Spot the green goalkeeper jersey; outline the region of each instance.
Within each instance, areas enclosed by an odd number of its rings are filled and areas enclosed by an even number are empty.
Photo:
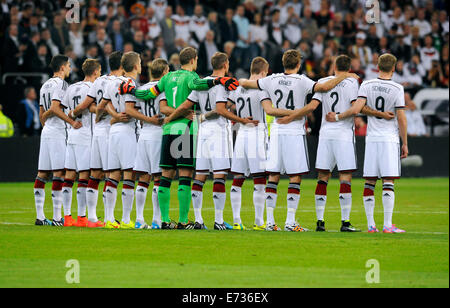
[[[180,69],[180,70],[169,73],[162,77],[161,79],[155,87],[149,90],[136,90],[135,95],[138,98],[145,100],[151,99],[157,97],[160,93],[164,92],[166,97],[168,106],[176,109],[183,103],[185,102],[189,95],[194,90],[202,91],[210,89],[214,84],[212,79],[201,79],[196,72]],[[197,134],[197,125],[190,120],[185,118],[179,118],[163,126],[163,135],[180,135],[185,133],[189,128],[190,134]]]

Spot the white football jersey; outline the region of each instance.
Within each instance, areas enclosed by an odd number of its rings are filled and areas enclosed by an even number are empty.
[[[87,95],[95,100],[97,106],[101,101],[103,97],[108,81],[113,79],[114,76],[103,75],[95,80]],[[105,112],[101,119],[98,123],[94,123],[94,136],[107,136],[110,126],[111,116]]]
[[[387,111],[394,112],[398,109],[405,108],[404,91],[403,86],[391,80],[377,78],[368,81],[364,81],[361,86],[358,93],[358,97],[367,98],[366,105],[371,108],[383,112]],[[390,120],[386,120],[382,118],[372,117],[368,117],[368,125],[366,141],[382,141],[399,142],[399,134],[397,118]]]
[[[76,121],[82,122],[82,127],[78,129],[70,128],[68,132],[68,144],[90,145],[91,142],[93,123],[92,115],[87,108],[77,117]],[[64,101],[70,110],[73,110],[80,104],[84,101],[89,91],[92,87],[94,83],[90,82],[80,81],[68,87],[64,97]]]
[[[332,139],[352,141],[354,136],[354,121],[353,116],[338,122],[330,122],[326,121],[326,115],[330,112],[334,112],[338,114],[342,113],[350,108],[353,102],[356,101],[358,94],[358,87],[359,85],[357,80],[353,78],[347,78],[341,82],[334,88],[327,92],[323,93],[315,93],[313,98],[321,102],[322,106],[322,119],[320,131],[320,137],[326,139]],[[320,83],[324,83],[337,77],[333,76],[328,76],[330,77],[323,78],[318,81]]]
[[[138,99],[137,102],[137,106],[140,107],[140,112],[146,116],[151,117],[160,114],[160,101],[166,100],[165,93],[161,93],[159,96],[154,99],[150,99],[145,101]],[[144,122],[142,126],[142,130],[140,132],[140,136],[143,140],[147,140],[147,137],[151,137],[156,133],[160,133],[162,136],[162,126],[155,125],[150,123]],[[146,90],[150,89],[158,83],[158,81],[154,81],[146,84],[138,88],[140,90]]]
[[[260,89],[265,91],[275,107],[279,109],[292,110],[304,108],[307,95],[313,93],[315,82],[304,75],[295,74],[287,75],[283,73],[275,74],[258,80],[258,85]],[[277,129],[280,134],[305,134],[305,118],[294,121],[288,124],[278,124],[275,120],[272,125],[272,129]]]
[[[204,114],[216,109],[216,105],[218,102],[223,103],[228,103],[228,93],[222,85],[218,85],[211,88],[207,91],[192,91],[188,98],[193,103],[197,104],[197,109],[200,109],[201,113]],[[220,116],[216,119],[208,120],[203,122],[200,127],[222,126],[222,127],[226,126],[228,122],[226,118]],[[206,77],[206,79],[213,79],[213,77]]]
[[[120,84],[124,81],[128,81],[128,78],[120,76],[122,77],[114,77],[113,79],[109,80],[103,98],[110,101],[117,113],[125,112],[126,102],[133,102],[137,103],[138,99],[132,95],[128,94],[120,95],[118,91]],[[111,125],[110,134],[116,132],[132,132],[136,133],[137,125],[136,120],[132,118],[129,122],[125,123],[121,122]],[[132,81],[131,85],[136,85],[135,81]]]
[[[261,103],[263,100],[270,99],[267,95],[265,91],[262,91],[254,89],[246,89],[240,86],[234,91],[230,92],[228,99],[235,105],[237,115],[242,118],[246,118],[251,117],[255,120],[259,121],[259,126],[266,126],[266,116],[265,112]]]
[[[40,90],[40,105],[44,108],[44,112],[50,109],[52,101],[55,100],[60,102],[63,108],[69,107],[63,103],[66,90],[68,86],[67,82],[58,77],[53,77],[46,81],[43,85]],[[56,116],[52,116],[46,120],[46,121],[41,134],[42,138],[61,139],[66,139],[66,122]]]

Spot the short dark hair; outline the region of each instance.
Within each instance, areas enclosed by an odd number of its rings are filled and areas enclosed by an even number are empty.
[[[109,62],[110,70],[113,71],[120,69],[121,65],[121,61],[123,54],[121,51],[116,51],[112,53],[111,53],[109,57]]]
[[[150,73],[152,78],[157,79],[157,78],[161,78],[164,72],[168,66],[168,62],[164,59],[160,58],[153,60],[151,64],[150,65]]]
[[[220,52],[216,52],[211,59],[211,64],[213,68],[213,70],[218,70],[222,69],[225,64],[226,64],[228,60],[228,56],[224,53]]]
[[[250,70],[251,74],[259,74],[265,70],[267,70],[269,66],[269,64],[265,58],[261,57],[255,57],[252,61]]]
[[[196,58],[197,56],[197,51],[195,48],[191,47],[187,47],[183,49],[182,49],[179,55],[181,65],[188,65],[191,60]]]
[[[82,66],[82,70],[85,76],[89,76],[93,75],[95,71],[101,67],[101,66],[98,60],[94,59],[87,59],[83,62]]]
[[[69,58],[67,56],[58,54],[60,55],[55,55],[52,59],[49,65],[53,72],[54,73],[59,72],[62,66],[64,66],[69,60]]]
[[[345,55],[340,55],[335,59],[335,63],[337,71],[342,71],[340,72],[348,71],[350,70],[351,64],[351,59],[349,56]]]

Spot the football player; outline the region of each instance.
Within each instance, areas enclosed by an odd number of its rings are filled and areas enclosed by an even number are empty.
[[[395,200],[394,187],[394,180],[399,178],[401,173],[401,164],[400,159],[408,157],[407,122],[404,110],[405,106],[403,86],[391,80],[395,70],[397,59],[391,54],[385,53],[378,58],[379,78],[363,82],[358,93],[358,98],[351,108],[340,114],[333,112],[327,113],[327,120],[339,122],[358,113],[366,104],[371,110],[382,112],[389,112],[395,115],[395,119],[389,120],[369,111],[365,153],[363,177],[366,179],[363,199],[368,223],[368,232],[373,233],[378,232],[374,219],[374,212],[375,202],[374,191],[377,180],[381,177],[383,184],[382,201],[384,209],[384,233],[404,233],[405,231],[398,228],[392,223],[392,218]]]
[[[134,169],[138,176],[138,184],[136,188],[136,220],[135,229],[145,229],[150,227],[145,222],[143,214],[148,189],[152,176],[154,184],[152,191],[153,215],[151,229],[161,229],[161,215],[158,200],[158,189],[162,170],[159,165],[160,160],[162,135],[163,131],[161,125],[156,125],[153,123],[143,122],[142,127],[137,146],[137,154]],[[168,115],[173,112],[173,108],[168,107],[166,96],[162,93],[154,99],[142,100],[137,100],[140,107],[140,112],[149,117],[161,116],[161,114]],[[149,89],[156,85],[161,78],[169,72],[169,67],[167,61],[163,59],[155,59],[150,66],[150,73],[151,81],[137,89],[144,90]]]
[[[109,75],[103,75],[95,80],[84,101],[73,110],[72,115],[77,116],[84,110],[88,108],[95,114],[93,115],[95,119],[94,123],[91,149],[90,166],[91,170],[87,188],[86,200],[88,209],[92,209],[90,212],[97,208],[98,194],[98,189],[100,181],[106,176],[103,192],[103,202],[105,214],[104,217],[107,217],[107,209],[105,201],[105,194],[106,184],[109,174],[107,171],[108,139],[110,127],[111,115],[104,112],[105,108],[106,102],[103,98],[105,90],[109,82],[124,74],[121,65],[122,52],[116,51],[111,54],[108,60],[111,71]],[[112,116],[128,119],[125,113],[118,114],[115,110],[111,108]]]
[[[64,222],[61,216],[62,198],[62,189],[63,181],[67,130],[66,123],[70,124],[74,129],[82,128],[82,123],[71,119],[63,110],[69,106],[64,105],[63,98],[68,85],[64,80],[69,76],[71,69],[68,57],[61,55],[55,55],[50,62],[50,67],[53,72],[53,77],[46,81],[40,89],[40,111],[39,116],[43,128],[41,136],[39,155],[38,172],[34,186],[35,206],[36,208],[37,218],[34,225],[47,225],[62,226]],[[45,191],[45,184],[51,174],[53,174],[52,194],[53,208],[53,221],[47,220],[44,213]]]
[[[88,210],[89,217],[86,217],[86,189],[88,185],[88,181],[90,169],[90,163],[93,122],[92,115],[89,110],[85,110],[76,117],[72,113],[75,108],[84,101],[94,82],[100,76],[101,70],[101,65],[96,59],[86,59],[82,65],[82,69],[85,76],[84,80],[76,83],[68,87],[64,97],[64,103],[70,108],[69,116],[78,119],[84,125],[79,129],[69,129],[68,136],[65,163],[66,170],[63,191],[63,201],[65,220],[65,226],[90,227],[103,227],[103,222],[98,221],[95,207],[90,207]],[[78,172],[77,202],[78,206],[78,217],[76,222],[71,222],[71,217],[72,187],[77,175]]]
[[[309,172],[309,162],[304,124],[306,119],[302,118],[287,124],[280,124],[276,122],[272,125],[266,169],[270,174],[268,183],[266,187],[267,225],[267,230],[278,230],[273,214],[277,198],[277,188],[281,173],[286,173],[290,179],[287,197],[287,217],[285,225],[285,231],[301,232],[308,231],[297,223],[295,218],[300,198],[300,185],[302,175]],[[316,83],[304,75],[298,75],[302,57],[298,50],[289,50],[284,53],[282,60],[285,72],[280,74],[275,74],[255,81],[251,80],[239,80],[240,84],[245,88],[251,88],[265,90],[277,109],[294,110],[304,107],[307,94],[318,92],[326,92],[333,88],[343,80],[349,77],[357,78],[356,74],[345,73],[340,76],[323,83]]]

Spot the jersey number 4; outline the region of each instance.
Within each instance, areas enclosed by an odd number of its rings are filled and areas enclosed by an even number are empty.
[[[287,109],[293,110],[295,109],[293,97],[293,90],[290,90],[288,95],[285,107]],[[277,100],[276,105],[278,109],[281,102],[283,99],[283,92],[279,89],[275,91],[275,95],[277,96]]]

